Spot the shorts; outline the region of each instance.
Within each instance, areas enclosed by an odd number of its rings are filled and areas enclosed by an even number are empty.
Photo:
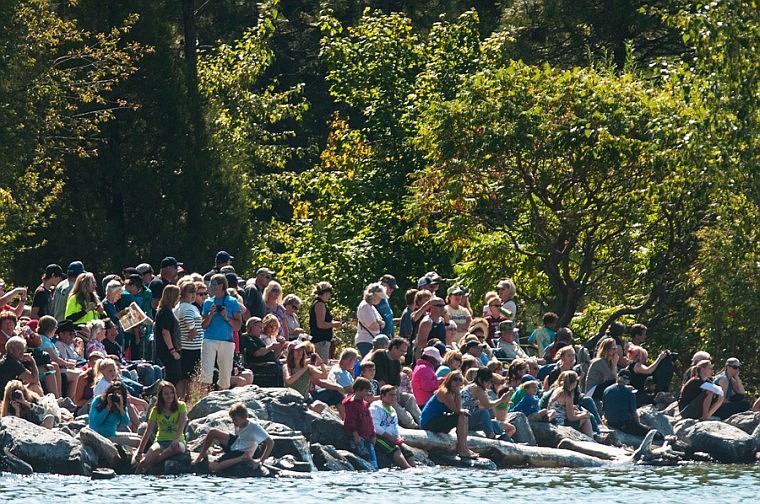
[[[446,433],[457,426],[459,419],[459,414],[447,413],[430,419],[425,425],[420,425],[421,429],[436,432]]]
[[[218,463],[223,462],[223,461],[232,459],[237,458],[243,455],[246,452],[239,450],[234,450],[226,452],[225,453],[215,461]]]
[[[384,439],[378,437],[375,446],[378,451],[387,455],[392,456],[397,450],[401,450],[402,455],[407,459],[414,456],[413,452],[409,450],[407,446],[403,444],[398,445],[391,443]]]
[[[162,441],[155,441],[158,443],[162,450],[166,449],[172,445],[173,440],[164,440]],[[180,444],[184,445],[185,443],[184,441],[180,441]]]

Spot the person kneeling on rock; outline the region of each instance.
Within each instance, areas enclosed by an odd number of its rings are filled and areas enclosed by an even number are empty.
[[[386,384],[381,387],[380,394],[381,400],[373,402],[369,408],[377,438],[375,445],[378,451],[392,457],[394,463],[403,469],[407,469],[416,466],[412,453],[404,443],[398,432],[398,416],[393,407],[396,400],[396,386]]]
[[[208,458],[208,452],[214,442],[218,442],[222,447],[223,455],[209,463],[209,471],[218,472],[240,463],[250,462],[254,469],[259,468],[269,456],[274,446],[274,441],[261,426],[249,421],[247,407],[241,402],[237,402],[230,408],[229,415],[234,426],[234,434],[214,428],[209,431],[196,458],[192,461],[193,466]],[[257,448],[263,442],[263,451],[258,459],[252,458]]]

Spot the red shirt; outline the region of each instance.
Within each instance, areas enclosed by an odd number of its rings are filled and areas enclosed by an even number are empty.
[[[345,408],[344,431],[349,437],[353,436],[353,432],[357,432],[362,439],[369,439],[375,435],[374,427],[371,415],[369,411],[369,406],[367,402],[353,395],[349,395],[342,402]]]

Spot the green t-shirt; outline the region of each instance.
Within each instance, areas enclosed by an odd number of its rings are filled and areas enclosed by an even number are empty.
[[[156,441],[172,441],[174,438],[178,428],[180,414],[187,414],[187,408],[185,403],[181,401],[178,401],[179,408],[169,416],[165,415],[159,412],[157,407],[152,408],[149,420],[156,422],[158,428],[156,437]],[[184,434],[182,434],[179,439],[180,442],[185,442]]]

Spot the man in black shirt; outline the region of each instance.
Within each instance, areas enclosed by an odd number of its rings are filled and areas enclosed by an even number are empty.
[[[257,270],[253,285],[247,286],[245,290],[245,306],[249,309],[250,316],[262,318],[266,315],[266,307],[262,295],[264,290],[267,286],[274,276],[274,272],[268,268],[262,267]]]
[[[178,268],[184,264],[179,262],[173,256],[168,256],[161,260],[159,277],[153,279],[150,283],[149,288],[152,294],[152,307],[155,313],[157,311],[158,303],[162,295],[164,286],[171,284],[176,284],[178,277]]]
[[[64,274],[61,266],[56,264],[51,264],[46,267],[44,275],[42,277],[42,282],[37,288],[34,293],[31,310],[31,319],[38,319],[45,315],[53,315],[51,303],[52,299],[52,290],[64,279]]]

